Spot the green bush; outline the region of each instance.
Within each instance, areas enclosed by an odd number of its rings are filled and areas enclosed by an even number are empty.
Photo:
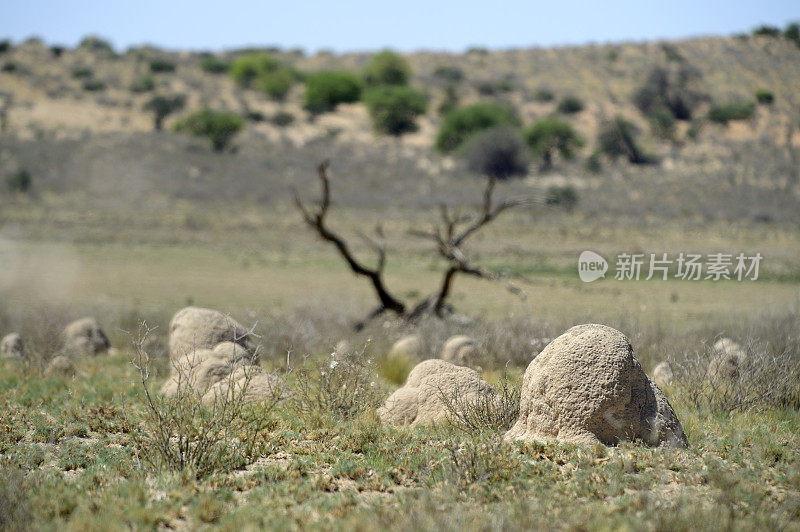
[[[361,97],[362,85],[360,78],[353,73],[340,71],[327,71],[310,74],[305,81],[305,87],[304,108],[313,114],[317,114],[334,110],[339,103],[350,103],[358,101]]]
[[[216,57],[210,54],[204,54],[200,61],[200,67],[204,72],[212,74],[220,74],[228,72],[231,66],[230,62]]]
[[[83,90],[90,92],[103,91],[106,87],[105,81],[94,79],[95,78],[85,79],[82,85]]]
[[[8,191],[16,193],[26,193],[30,190],[32,183],[32,179],[28,171],[24,169],[20,170],[7,175],[5,179],[5,184]]]
[[[175,63],[162,58],[157,58],[150,61],[149,68],[151,73],[170,73],[175,71],[176,67]]]
[[[518,175],[523,175],[527,173],[526,149],[520,134],[517,129],[507,126],[500,126],[479,132],[471,138],[464,149],[469,169],[484,176],[503,180]]]
[[[410,76],[410,67],[405,59],[398,54],[389,50],[385,50],[373,56],[370,61],[364,69],[363,75],[365,83],[369,86],[388,85],[406,85]]]
[[[753,114],[755,105],[751,102],[732,102],[713,106],[709,111],[707,116],[710,121],[726,125],[729,121],[749,119]]]
[[[106,53],[111,55],[115,54],[113,48],[109,41],[95,35],[90,35],[83,38],[78,46],[80,47],[96,53]]]
[[[139,93],[147,92],[151,91],[155,89],[155,82],[153,77],[149,75],[145,75],[137,78],[132,81],[129,87],[130,92]]]
[[[173,96],[156,96],[151,99],[144,105],[143,110],[152,112],[154,116],[154,129],[158,131],[162,129],[164,119],[169,115],[183,109],[186,99],[184,95],[175,95]]]
[[[291,87],[297,79],[297,75],[293,70],[276,59],[268,52],[246,54],[235,59],[230,65],[230,74],[240,86],[248,88],[257,88],[275,100],[283,100]]]
[[[279,111],[270,118],[270,122],[275,125],[279,127],[285,127],[293,123],[295,119],[295,117],[292,113],[284,111]]]
[[[260,75],[256,82],[257,89],[263,92],[273,99],[282,101],[297,79],[297,75],[290,69],[286,67],[281,67],[276,70],[264,73]]]
[[[759,104],[770,105],[774,102],[774,94],[767,90],[757,90],[755,93],[756,100]]]
[[[64,46],[56,45],[52,45],[49,49],[53,56],[57,58],[61,57],[66,49]]]
[[[449,83],[456,83],[462,81],[464,78],[464,74],[462,70],[458,67],[446,66],[440,66],[435,69],[434,73],[434,77]]]
[[[248,111],[245,116],[248,121],[255,122],[262,122],[266,119],[263,113],[259,111]]]
[[[7,61],[0,67],[0,71],[9,73],[17,71],[18,68],[16,63],[12,61]]]
[[[555,94],[550,89],[544,88],[540,88],[536,90],[533,96],[534,100],[538,102],[549,102],[555,100]]]
[[[672,113],[667,108],[660,108],[651,114],[650,119],[651,130],[655,136],[664,139],[672,139],[674,135],[676,121]]]
[[[190,115],[175,125],[176,131],[185,132],[197,137],[207,137],[211,142],[214,151],[220,152],[227,148],[233,138],[244,126],[244,120],[236,113],[214,111],[207,109],[202,109]]]
[[[458,92],[454,84],[450,83],[445,87],[442,101],[437,110],[440,115],[444,116],[451,112],[458,106],[459,100]]]
[[[585,169],[590,173],[595,174],[599,174],[602,170],[601,154],[595,150],[587,159],[585,165]]]
[[[78,79],[87,79],[92,78],[94,74],[92,69],[85,67],[77,67],[72,70],[71,74],[73,78]]]
[[[783,35],[787,39],[795,43],[800,48],[800,23],[795,22],[789,24],[786,28]]]
[[[669,68],[656,67],[651,70],[643,85],[634,93],[633,102],[643,114],[650,116],[666,108],[677,120],[691,120],[694,111],[701,102],[707,100],[707,95],[699,89],[699,84],[702,76],[698,70],[684,64],[678,67]]]
[[[12,45],[10,40],[6,39],[2,39],[4,40],[0,40],[0,53],[4,53],[11,49]]]
[[[396,136],[417,130],[416,120],[417,116],[424,113],[427,107],[427,102],[425,96],[411,87],[401,86],[382,86],[371,89],[365,94],[364,101],[370,113],[374,128],[379,132]]]
[[[566,96],[559,102],[557,107],[557,111],[564,114],[574,114],[579,112],[584,109],[584,105],[583,101],[579,98],[574,96]]]
[[[607,122],[602,125],[598,134],[598,150],[612,158],[625,157],[630,163],[637,164],[649,164],[655,162],[654,158],[645,154],[638,144],[636,139],[638,132],[635,126],[621,116],[617,116],[612,120]]]
[[[573,210],[578,202],[578,196],[575,188],[569,185],[564,186],[550,186],[547,190],[545,201],[547,205],[562,207],[569,211]]]
[[[773,37],[777,37],[781,36],[781,30],[777,27],[765,24],[757,27],[752,31],[753,35],[762,36]]]
[[[500,104],[484,102],[456,109],[446,115],[436,137],[436,147],[443,152],[451,152],[459,147],[472,135],[480,131],[496,126],[520,126],[519,120],[510,108]]]
[[[230,74],[236,83],[244,87],[251,87],[256,78],[264,72],[269,72],[278,68],[280,64],[271,54],[265,53],[241,55],[232,61],[230,68]]]
[[[570,158],[574,155],[574,151],[583,145],[583,141],[569,123],[558,118],[551,117],[540,120],[525,130],[524,135],[526,143],[532,152],[542,159],[541,171],[546,171],[552,168],[553,155],[557,153],[566,159]]]

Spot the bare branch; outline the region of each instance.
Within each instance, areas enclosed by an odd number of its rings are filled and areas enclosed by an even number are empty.
[[[313,211],[304,204],[299,195],[295,193],[295,203],[307,224],[316,231],[322,239],[333,244],[355,275],[369,278],[380,301],[382,310],[389,310],[399,315],[404,315],[406,310],[405,304],[395,297],[387,290],[382,276],[385,265],[385,245],[379,244],[362,235],[378,253],[378,266],[373,270],[357,260],[344,238],[330,229],[325,223],[328,210],[330,206],[330,185],[327,173],[329,161],[325,161],[318,166],[318,174],[321,192],[317,209]]]

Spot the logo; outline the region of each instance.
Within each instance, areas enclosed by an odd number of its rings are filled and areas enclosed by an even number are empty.
[[[588,250],[582,252],[579,257],[578,264],[578,271],[580,279],[584,282],[588,283],[604,277],[608,269],[608,263],[603,257],[596,253]]]

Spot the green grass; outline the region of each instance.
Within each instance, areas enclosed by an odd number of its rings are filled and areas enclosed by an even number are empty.
[[[4,413],[0,428],[2,467],[26,471],[22,481],[30,510],[21,526],[31,529],[153,528],[161,526],[292,529],[315,527],[341,529],[480,528],[501,523],[513,529],[545,527],[711,529],[798,528],[800,513],[800,412],[775,409],[720,416],[696,411],[672,398],[692,446],[687,450],[649,449],[626,443],[615,448],[546,444],[504,444],[492,433],[467,436],[445,426],[429,428],[384,428],[370,412],[348,421],[319,417],[313,422],[298,419],[287,404],[269,413],[272,429],[264,433],[259,456],[242,469],[196,479],[186,474],[143,470],[134,450],[131,421],[143,407],[133,371],[124,356],[83,361],[81,368],[87,375],[72,380],[19,376],[11,363],[0,368],[0,407]],[[479,456],[476,466],[464,466],[455,456]]]

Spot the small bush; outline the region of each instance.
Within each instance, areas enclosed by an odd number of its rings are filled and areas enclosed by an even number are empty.
[[[66,49],[64,46],[56,45],[54,45],[49,48],[52,55],[57,58],[61,57]]]
[[[93,92],[105,90],[106,84],[104,81],[95,79],[93,78],[84,80],[82,84],[82,88],[86,91]]]
[[[76,79],[85,79],[92,78],[94,74],[93,70],[87,67],[78,67],[73,69],[71,73],[72,77]]]
[[[451,152],[461,146],[469,137],[478,132],[492,127],[505,125],[512,126],[519,126],[519,120],[510,108],[499,104],[483,102],[456,109],[446,115],[436,137],[436,147],[443,152]]]
[[[200,63],[200,67],[204,72],[212,74],[222,74],[228,72],[230,69],[230,62],[216,57],[215,55],[207,54],[202,56]]]
[[[136,93],[142,93],[151,91],[155,89],[155,81],[153,77],[149,75],[145,75],[137,78],[132,81],[129,87],[129,91]]]
[[[175,63],[165,59],[161,58],[157,58],[150,61],[149,67],[151,73],[170,73],[175,71],[176,67]]]
[[[290,69],[286,67],[282,67],[274,71],[265,73],[257,78],[256,85],[257,89],[263,92],[273,99],[280,101],[284,100],[288,92],[294,84],[297,79],[297,75]]]
[[[523,175],[527,173],[527,162],[525,145],[517,129],[506,126],[499,126],[481,132],[473,136],[466,145],[465,153],[469,169],[484,176],[503,180],[518,175]]]
[[[279,111],[271,117],[269,121],[273,124],[279,127],[285,127],[293,123],[295,119],[295,117],[292,113],[284,111]]]
[[[434,73],[434,77],[441,80],[445,81],[449,83],[456,83],[462,81],[464,78],[464,74],[462,70],[458,67],[446,66],[440,66],[435,69]]]
[[[306,87],[304,101],[304,108],[313,114],[317,114],[334,110],[339,103],[350,103],[358,101],[361,97],[362,87],[361,81],[357,75],[347,72],[328,71],[315,73],[308,76],[305,81]]]
[[[612,120],[607,122],[602,125],[598,134],[598,150],[615,159],[621,156],[626,158],[630,162],[634,164],[649,164],[655,162],[651,156],[646,155],[638,145],[636,138],[638,134],[637,128],[630,122],[619,115]]]
[[[579,112],[584,109],[584,104],[582,100],[574,96],[566,96],[559,102],[557,107],[557,111],[564,114],[574,114]]]
[[[519,416],[521,389],[520,383],[511,383],[504,373],[500,382],[492,388],[495,394],[465,394],[460,392],[457,387],[452,393],[446,393],[441,390],[439,394],[447,413],[448,421],[454,426],[468,433],[474,434],[489,431],[507,431],[513,426]]]
[[[437,110],[441,116],[445,116],[456,108],[459,102],[459,96],[455,85],[451,83],[446,86],[444,90],[444,96]]]
[[[770,25],[765,24],[757,27],[752,31],[753,35],[760,36],[764,36],[776,38],[781,36],[781,30],[777,27]]]
[[[301,415],[307,416],[330,417],[341,420],[352,419],[364,412],[373,410],[379,406],[383,398],[383,391],[377,384],[378,379],[372,359],[363,350],[340,353],[335,352],[319,363],[312,363],[306,360],[298,372],[294,406]]]
[[[90,35],[83,38],[80,42],[79,47],[97,53],[105,53],[110,55],[114,55],[114,49],[110,42],[96,35]]]
[[[505,442],[496,435],[492,435],[484,439],[469,439],[459,444],[452,442],[446,447],[449,459],[444,462],[445,481],[466,492],[472,485],[486,486],[492,483],[508,481],[519,471],[520,465],[519,453],[509,443]]]
[[[6,188],[9,192],[18,193],[27,193],[30,189],[32,185],[32,179],[29,172],[24,169],[6,175],[5,182]]]
[[[177,372],[178,386],[174,397],[165,397],[150,391],[151,358],[145,347],[148,342],[148,335],[152,330],[142,324],[138,337],[133,339],[134,353],[131,363],[138,371],[141,392],[144,397],[146,408],[131,425],[137,428],[133,433],[137,454],[155,471],[187,471],[198,478],[217,472],[226,472],[241,468],[259,454],[259,445],[268,426],[268,420],[265,415],[273,407],[277,400],[258,406],[245,404],[245,395],[253,373],[247,372],[243,384],[229,382],[230,389],[236,389],[238,393],[222,394],[210,405],[205,405],[190,384],[192,368],[183,368],[177,363],[172,372]]]
[[[0,68],[1,73],[2,72],[11,73],[17,71],[18,67],[16,63],[12,61],[6,61]]]
[[[674,137],[675,125],[676,121],[672,113],[667,108],[660,108],[652,113],[650,120],[651,129],[654,135],[655,136],[664,139],[671,139]]]
[[[562,207],[571,212],[578,203],[578,196],[576,190],[571,186],[567,185],[565,186],[552,186],[547,189],[546,197],[545,201],[547,205]]]
[[[259,111],[248,111],[245,116],[248,121],[255,122],[262,122],[266,119],[263,113]]]
[[[685,61],[684,56],[678,51],[676,47],[667,43],[662,43],[661,48],[665,55],[668,61],[681,63]]]
[[[582,146],[583,142],[570,124],[558,118],[552,117],[543,119],[535,123],[525,131],[525,141],[532,152],[542,159],[541,170],[546,171],[552,168],[554,154],[558,154],[567,160],[572,157],[576,149]]]
[[[12,46],[11,40],[7,39],[2,39],[4,40],[0,40],[0,53],[4,53],[10,50]]]
[[[795,43],[800,48],[800,23],[795,22],[789,24],[786,28],[783,35],[787,39]]]
[[[729,121],[749,119],[753,114],[755,105],[751,102],[732,102],[730,103],[713,106],[708,113],[708,119],[713,122],[723,124],[727,124]]]
[[[236,113],[214,111],[207,109],[202,109],[192,114],[176,124],[175,129],[182,132],[186,132],[193,136],[206,137],[211,141],[212,149],[218,152],[225,150],[229,145],[231,141],[244,125],[244,120]]]
[[[774,94],[767,90],[762,90],[755,91],[755,96],[756,100],[759,104],[766,105],[771,105],[774,101]]]
[[[256,88],[264,92],[273,99],[282,100],[297,79],[297,75],[293,70],[276,59],[268,52],[246,54],[237,58],[230,65],[230,75],[240,86],[248,88]]]
[[[25,479],[25,471],[4,464],[0,466],[0,530],[28,530],[33,517],[32,506],[28,496],[32,492]]]
[[[154,113],[154,130],[161,130],[163,126],[163,121],[167,116],[180,110],[184,107],[186,99],[184,95],[176,95],[174,96],[156,96],[151,99],[144,105],[143,110]]]
[[[602,170],[602,165],[601,160],[600,153],[595,151],[587,159],[585,165],[586,170],[590,173],[595,174],[599,174]]]
[[[694,351],[684,352],[681,357],[672,364],[676,382],[676,389],[693,407],[708,409],[715,412],[731,412],[762,408],[766,406],[796,408],[800,403],[800,388],[798,384],[800,376],[800,366],[797,362],[797,351],[791,347],[779,350],[769,342],[749,339],[744,347],[748,357],[742,361],[733,375],[709,371],[711,361],[717,356],[710,346]]]
[[[425,96],[411,87],[401,86],[381,86],[372,89],[365,94],[364,101],[370,113],[373,125],[377,132],[398,136],[408,132],[417,131],[416,117],[426,111],[427,103]]]
[[[479,94],[483,96],[490,96],[506,92],[511,92],[514,88],[514,82],[509,76],[501,80],[489,80],[476,82],[475,86]]]
[[[385,50],[373,56],[370,61],[364,69],[363,74],[364,80],[367,86],[392,85],[406,85],[410,77],[411,72],[410,67],[405,59],[398,54],[389,50]]]
[[[274,71],[280,68],[281,63],[270,54],[265,52],[244,55],[237,58],[233,61],[230,67],[230,74],[235,81],[240,85],[244,87],[251,87],[254,82],[261,74]]]
[[[540,102],[549,102],[555,100],[555,94],[550,89],[544,88],[540,88],[536,90],[533,96],[533,100]]]
[[[690,120],[695,110],[700,103],[708,99],[707,95],[700,89],[699,85],[702,77],[699,71],[684,64],[678,67],[672,68],[656,67],[651,70],[643,84],[635,93],[633,97],[633,102],[642,113],[649,116],[666,109],[678,120]]]

